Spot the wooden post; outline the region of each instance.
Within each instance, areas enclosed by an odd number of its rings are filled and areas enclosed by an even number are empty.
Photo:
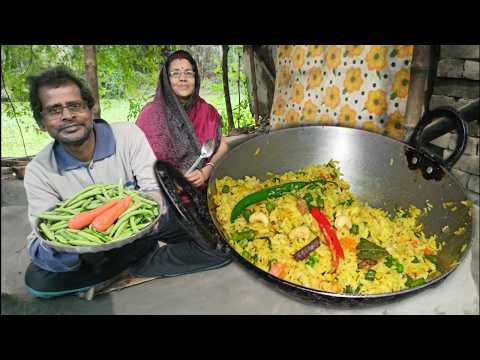
[[[95,104],[92,110],[93,112],[94,118],[100,118],[101,110],[99,101],[98,80],[97,72],[96,55],[96,47],[93,45],[83,45],[84,49],[85,69],[87,81],[92,93],[95,100]]]
[[[249,55],[251,72],[252,80],[252,88],[254,103],[255,127],[259,127],[259,105],[258,100],[257,85],[255,67],[254,55],[253,46],[247,46],[247,48]]]
[[[229,91],[228,72],[228,57],[229,45],[222,45],[222,64],[223,82],[225,98],[227,115],[228,121],[228,132],[232,131],[234,127],[232,109],[230,95]]]
[[[405,115],[405,125],[408,127],[415,127],[419,120],[423,114],[426,97],[426,86],[429,72],[430,62],[430,45],[414,45],[411,68],[409,89]]]

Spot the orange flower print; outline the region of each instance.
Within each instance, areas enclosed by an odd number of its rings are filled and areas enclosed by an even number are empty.
[[[324,125],[333,125],[334,123],[333,119],[327,114],[322,114],[320,117],[319,122]]]
[[[377,70],[377,71],[381,70],[385,67],[386,63],[386,55],[387,49],[383,46],[379,45],[375,45],[374,47],[373,45],[367,55],[366,60],[368,65],[368,69],[371,70]]]
[[[405,121],[404,117],[401,114],[398,110],[397,110],[389,116],[387,121],[386,121],[384,126],[385,128],[385,133],[386,135],[394,138],[402,141],[406,130],[404,125]]]
[[[303,66],[304,62],[304,47],[302,46],[296,46],[293,53],[293,64],[294,68],[298,70],[299,69]]]
[[[361,72],[360,68],[350,68],[347,72],[345,76],[344,85],[344,90],[349,93],[351,93],[360,89],[363,84],[363,81]]]
[[[396,57],[400,58],[404,58],[411,57],[413,53],[413,45],[396,45],[395,44],[394,49],[391,54],[392,57],[396,56]]]
[[[311,56],[312,57],[316,57],[320,56],[323,52],[325,47],[323,46],[325,45],[310,45],[308,46],[307,57]]]
[[[276,100],[275,102],[273,114],[277,116],[283,116],[284,112],[285,114],[286,105],[286,101],[282,98],[284,97],[279,96]]]
[[[285,86],[289,84],[291,76],[291,74],[287,65],[284,65],[280,70],[278,78],[279,78],[278,82],[280,86]]]
[[[330,70],[334,70],[340,64],[341,60],[341,51],[338,47],[334,46],[331,46],[328,50],[325,56],[325,61],[327,66]]]
[[[383,90],[377,90],[373,91],[369,91],[368,96],[368,98],[364,105],[368,112],[379,116],[383,115],[387,109],[387,105],[386,94]]]
[[[337,107],[339,105],[340,101],[340,92],[338,87],[336,86],[331,86],[326,89],[326,94],[324,98],[324,102],[326,106],[333,109]]]
[[[278,49],[278,58],[280,58],[284,59],[289,57],[291,53],[292,49],[292,46],[290,45],[280,45]]]
[[[285,119],[285,120],[289,127],[290,126],[294,125],[298,125],[299,117],[299,113],[296,111],[292,109],[290,109],[287,113]]]
[[[299,104],[303,101],[304,97],[304,86],[298,83],[294,86],[292,93],[292,101],[295,103]]]
[[[340,125],[347,127],[354,127],[356,122],[356,111],[348,106],[349,105],[346,105],[342,107],[339,117],[338,121]]]
[[[409,87],[410,77],[410,72],[406,69],[401,69],[401,70],[397,72],[394,76],[394,78],[392,86],[393,93],[391,97],[392,97],[393,100],[395,97],[405,98],[407,96]]]
[[[362,129],[372,132],[380,133],[380,127],[376,121],[372,121],[371,120],[363,122],[362,127]]]
[[[306,103],[305,101],[303,112],[303,117],[304,121],[314,121],[315,119],[317,109],[315,104],[310,100],[309,99]]]
[[[349,57],[353,57],[357,56],[361,54],[364,48],[364,45],[346,45],[346,49],[345,56]]]
[[[307,89],[312,89],[316,88],[320,85],[323,80],[323,75],[320,67],[314,67],[309,70],[308,75],[308,82]]]

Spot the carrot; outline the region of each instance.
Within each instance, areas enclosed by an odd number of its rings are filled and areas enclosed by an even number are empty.
[[[284,278],[286,276],[287,272],[288,265],[284,263],[272,263],[271,266],[269,273],[275,276],[280,278]]]
[[[346,236],[340,239],[339,239],[342,246],[345,250],[350,251],[355,251],[357,244],[358,246],[358,242],[355,238],[348,236]]]
[[[434,253],[434,252],[431,248],[427,247],[425,247],[424,252],[423,250],[424,255],[433,255]]]
[[[80,230],[87,226],[98,216],[105,211],[117,204],[120,200],[116,199],[101,206],[91,210],[79,213],[73,217],[68,221],[68,225],[70,229]]]
[[[104,232],[124,213],[128,208],[132,201],[132,196],[128,196],[125,198],[120,200],[116,205],[102,213],[95,218],[91,224],[94,229],[100,232]]]

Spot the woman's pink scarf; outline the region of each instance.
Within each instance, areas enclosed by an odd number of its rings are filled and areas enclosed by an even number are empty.
[[[157,88],[155,99],[144,106],[135,124],[143,130],[157,158],[169,162],[181,172],[188,170],[200,154],[201,145],[210,139],[214,139],[217,149],[220,143],[221,135],[221,118],[216,109],[201,98],[198,94],[200,84],[197,82],[190,108],[186,112],[173,92],[168,81],[166,68],[163,67]]]

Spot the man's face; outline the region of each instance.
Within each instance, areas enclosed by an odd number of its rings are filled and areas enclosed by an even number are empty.
[[[59,86],[60,87],[49,87],[45,86],[39,88],[39,97],[42,104],[42,117],[40,126],[44,130],[48,132],[51,137],[64,144],[78,146],[84,143],[90,137],[93,127],[93,114],[81,97],[80,89],[77,85],[72,83]]]

